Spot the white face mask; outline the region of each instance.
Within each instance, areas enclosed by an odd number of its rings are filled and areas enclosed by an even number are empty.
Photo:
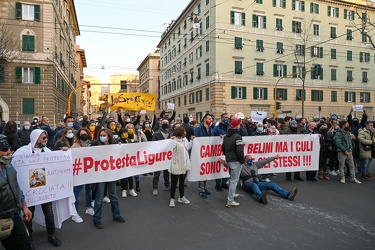
[[[25,130],[29,130],[30,128],[30,126],[24,126]]]
[[[66,134],[66,136],[68,139],[72,139],[74,136],[74,134],[72,133],[70,134]]]
[[[130,122],[130,121],[129,117],[127,120],[126,118],[126,122]]]

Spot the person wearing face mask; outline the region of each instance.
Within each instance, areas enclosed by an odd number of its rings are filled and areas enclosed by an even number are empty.
[[[69,128],[73,129],[73,134],[75,135],[77,131],[78,130],[74,129],[74,118],[71,116],[66,116],[64,119],[64,128]],[[60,131],[56,133],[54,139],[54,143],[53,145],[64,136],[63,135],[64,130],[60,130]]]
[[[340,182],[345,185],[345,174],[344,170],[346,164],[349,167],[350,181],[358,184],[362,183],[356,179],[354,163],[352,151],[353,151],[353,147],[349,123],[346,121],[341,121],[340,124],[340,130],[336,132],[335,137],[335,144],[337,149],[339,165],[340,177],[341,177]]]
[[[264,131],[264,127],[262,123],[258,123],[256,127],[256,131],[255,131],[250,135],[253,136],[261,136],[268,135],[267,132]]]
[[[107,186],[109,194],[109,197],[111,205],[112,217],[113,221],[119,222],[124,224],[125,220],[120,213],[119,204],[116,193],[116,181],[112,181],[108,182],[97,183],[97,188],[94,206],[94,213],[93,220],[94,226],[98,229],[103,229],[104,227],[101,222],[102,218],[102,208],[103,198],[105,191],[105,187]],[[97,143],[93,144],[92,142],[91,146],[103,146],[110,145],[114,144],[113,136],[109,129],[102,129],[99,134],[97,139]]]
[[[161,121],[161,128],[153,134],[152,139],[152,141],[156,141],[170,139],[172,135],[170,128],[169,122],[166,118]],[[161,172],[162,171],[155,171],[153,175],[153,189],[152,194],[155,196],[159,195],[158,194],[158,185]],[[170,191],[170,182],[169,173],[167,169],[163,171],[164,183],[165,189],[166,191]]]
[[[365,180],[370,180],[374,178],[370,174],[368,170],[369,168],[370,163],[372,159],[372,152],[375,145],[374,129],[373,122],[367,121],[365,125],[365,128],[359,130],[359,136],[358,136],[360,152],[360,157],[362,161],[362,166],[361,170],[362,178]]]
[[[0,235],[0,239],[5,249],[23,249],[27,250],[34,249],[23,221],[30,221],[32,214],[26,204],[24,195],[18,184],[17,173],[11,164],[12,156],[9,144],[4,135],[0,135],[0,186],[2,187],[0,191],[1,200],[0,209],[0,216],[2,231]],[[20,213],[21,209],[23,213],[23,219]],[[8,224],[10,229],[5,229]],[[13,224],[13,228],[9,226]]]
[[[134,125],[135,126],[140,122],[141,116],[139,111],[136,118],[133,122],[130,118],[130,114],[127,113],[126,112],[122,118],[121,113],[122,108],[118,108],[116,111],[118,118],[118,122],[124,127],[128,124],[130,123]]]
[[[320,125],[319,130],[320,149],[319,158],[319,171],[318,178],[322,180],[331,180],[328,176],[327,169],[327,163],[329,148],[330,145],[327,140],[328,136],[327,134],[328,130],[328,126],[324,123]]]
[[[329,174],[333,176],[337,176],[339,173],[339,168],[337,156],[337,148],[336,148],[334,140],[336,132],[337,131],[339,130],[339,125],[335,124],[333,124],[327,133],[327,141],[329,145],[328,148],[328,152],[329,160],[328,164],[329,168]]]
[[[96,122],[92,120],[92,121],[89,122],[88,127],[89,133],[90,131],[91,138],[96,138],[95,134],[96,126],[97,128],[96,123]]]
[[[307,119],[305,118],[301,118],[300,122],[297,127],[297,129],[301,132],[299,133],[304,134],[306,132],[307,126]]]
[[[18,130],[17,133],[20,139],[21,145],[22,146],[26,145],[30,143],[30,135],[32,131],[29,121],[25,121],[23,126],[22,129]]]
[[[47,132],[48,136],[47,148],[52,149],[54,144],[54,136],[56,135],[56,131],[51,129],[50,124],[49,126],[50,121],[49,120],[46,116],[42,116],[40,123],[40,129],[41,129]]]
[[[197,127],[194,130],[194,136],[197,137],[208,137],[213,135],[212,132],[212,126],[211,128],[212,122],[212,115],[211,115],[208,113],[207,113],[203,116],[202,121],[202,123]],[[209,192],[206,186],[207,185],[207,181],[200,181],[198,182],[199,188],[199,196],[203,199],[207,199],[208,197],[206,196],[211,194],[211,192]]]
[[[273,161],[279,157],[278,154],[273,157],[266,158],[258,162],[254,162],[251,155],[246,155],[245,159],[245,163],[242,168],[240,176],[242,183],[243,190],[246,192],[254,193],[256,199],[261,203],[265,205],[268,204],[267,195],[268,189],[273,191],[283,198],[293,201],[298,191],[296,186],[289,192],[285,190],[273,182],[259,182],[258,176],[258,169],[262,168],[269,163]]]
[[[144,133],[147,139],[147,141],[152,141],[153,130],[152,129],[152,125],[150,121],[145,121],[143,125],[142,126],[143,133]]]

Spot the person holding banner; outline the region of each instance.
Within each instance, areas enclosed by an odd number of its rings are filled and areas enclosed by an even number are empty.
[[[234,201],[235,196],[236,198],[235,192],[240,175],[242,166],[245,162],[242,137],[239,133],[241,123],[238,119],[233,119],[230,124],[230,128],[228,132],[224,138],[222,146],[222,151],[224,154],[228,165],[230,170],[230,182],[228,194],[227,199],[226,207],[238,206],[241,204]]]
[[[94,226],[98,229],[103,229],[104,227],[101,222],[102,216],[102,205],[105,187],[107,183],[107,186],[111,205],[112,215],[113,220],[120,223],[124,223],[125,219],[120,215],[119,203],[116,194],[116,181],[109,182],[105,182],[97,183],[97,190],[95,199],[94,212],[93,220]],[[107,129],[104,128],[100,131],[98,141],[98,146],[104,146],[113,144],[114,142],[112,133]]]
[[[10,149],[10,146],[4,135],[0,135],[0,183],[1,187],[0,194],[1,198],[0,213],[0,239],[5,249],[23,249],[25,250],[34,249],[23,221],[30,221],[32,214],[25,202],[25,197],[19,186],[17,178],[17,173],[11,164],[12,156]],[[21,209],[24,215],[23,220],[20,215]]]
[[[259,179],[257,177],[258,173],[258,169],[263,168],[264,166],[278,158],[280,158],[278,154],[273,157],[266,158],[262,160],[257,162],[253,162],[253,159],[251,155],[246,155],[245,160],[245,164],[244,164],[241,172],[242,186],[245,192],[254,192],[256,199],[261,203],[265,205],[268,204],[267,195],[267,190],[272,190],[283,198],[293,201],[298,191],[295,186],[292,191],[289,192],[283,189],[274,182],[259,182]]]

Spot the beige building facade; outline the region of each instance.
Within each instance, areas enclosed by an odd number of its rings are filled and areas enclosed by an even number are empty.
[[[82,86],[75,91],[76,95],[76,107],[77,115],[81,116],[82,115],[87,115],[91,113],[90,108],[90,95],[89,86],[85,85],[86,83],[84,80],[84,70],[87,66],[85,53],[84,49],[81,49],[77,44],[76,46],[76,60],[77,66],[76,77],[77,81],[78,79],[77,86]]]
[[[365,36],[356,29],[362,24],[362,20],[375,20],[375,5],[369,1],[341,1],[319,0],[314,1],[282,0],[230,1],[204,0],[192,0],[177,19],[165,31],[158,45],[160,52],[160,102],[163,107],[168,101],[176,104],[177,117],[192,115],[199,121],[206,111],[212,113],[218,118],[224,111],[233,114],[241,111],[248,117],[252,111],[267,111],[269,118],[273,116],[275,101],[280,102],[280,107],[277,111],[277,116],[281,117],[286,115],[306,117],[310,119],[317,115],[326,116],[333,114],[346,116],[353,105],[364,105],[373,120],[375,113],[374,107],[375,89],[375,54]],[[323,74],[317,75],[310,72],[298,74],[296,73],[310,70],[316,66],[321,66]],[[296,74],[280,80],[276,89],[276,83],[281,77]],[[369,35],[374,35],[374,31],[366,29]]]
[[[110,93],[119,93],[120,91],[131,92],[137,92],[139,87],[139,75],[137,74],[117,74],[115,75],[111,75],[110,78]]]
[[[2,87],[0,102],[3,120],[31,120],[35,116],[45,115],[50,118],[52,126],[62,119],[67,109],[67,102],[69,93],[79,82],[77,75],[78,68],[76,58],[76,38],[80,33],[75,8],[73,0],[61,1],[51,1],[31,0],[26,2],[9,0],[0,2],[0,16],[2,23],[2,31],[10,32],[13,42],[12,53],[5,55],[1,54],[3,58],[0,58],[0,79]],[[73,112],[76,106],[75,95],[73,95],[72,102]],[[0,50],[4,51],[4,44],[0,44]]]

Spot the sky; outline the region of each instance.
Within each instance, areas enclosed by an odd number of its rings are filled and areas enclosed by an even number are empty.
[[[160,40],[161,35],[166,29],[171,20],[176,20],[191,0],[139,0],[135,1],[127,0],[74,0],[78,22],[80,29],[80,36],[77,37],[77,44],[85,51],[87,66],[84,70],[85,76],[97,76],[102,83],[109,83],[110,75],[124,73],[134,73],[138,74],[137,68],[148,54],[155,51],[156,47]]]

